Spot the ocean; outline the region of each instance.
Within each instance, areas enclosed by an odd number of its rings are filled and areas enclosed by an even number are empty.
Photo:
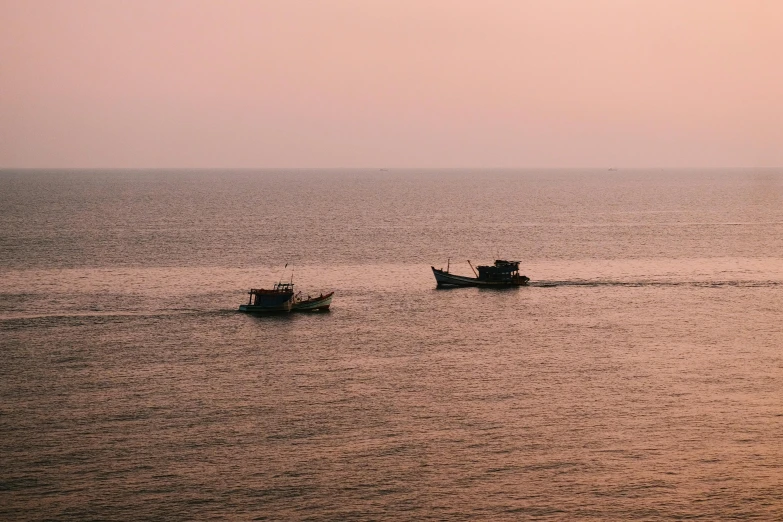
[[[677,520],[783,520],[783,170],[491,170],[270,169],[266,170],[142,170],[0,171],[0,517],[4,520]],[[290,279],[305,295],[334,290],[331,312],[253,317],[236,312],[250,288],[267,287]],[[531,285],[513,289],[437,289],[430,266],[464,275],[497,259],[516,259]]]

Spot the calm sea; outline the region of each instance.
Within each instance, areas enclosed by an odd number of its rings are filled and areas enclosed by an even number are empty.
[[[783,170],[548,170],[390,170],[281,171],[1,171],[0,178],[0,516],[3,520],[472,520],[783,519]],[[330,313],[253,317],[235,312],[249,289],[291,278],[304,294],[335,290]],[[509,290],[437,289],[429,266],[450,266],[453,273],[471,274],[469,265],[516,258],[532,285]]]

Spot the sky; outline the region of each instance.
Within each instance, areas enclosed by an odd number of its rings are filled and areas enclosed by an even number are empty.
[[[0,0],[0,168],[376,168],[783,167],[783,0]]]

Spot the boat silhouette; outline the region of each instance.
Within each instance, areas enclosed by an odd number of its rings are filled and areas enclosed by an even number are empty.
[[[489,266],[481,265],[474,268],[468,259],[468,262],[476,277],[463,276],[449,273],[450,259],[446,269],[437,269],[433,266],[431,266],[438,287],[451,286],[509,287],[510,286],[526,286],[530,279],[527,276],[519,274],[519,261],[495,260],[494,264]]]

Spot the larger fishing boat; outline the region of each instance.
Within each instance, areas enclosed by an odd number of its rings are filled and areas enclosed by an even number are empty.
[[[507,287],[514,286],[526,286],[530,279],[527,276],[519,274],[519,261],[496,260],[492,266],[478,266],[474,268],[470,261],[467,261],[474,273],[475,277],[463,276],[449,273],[450,261],[446,269],[437,269],[433,266],[431,267],[438,287],[449,286]]]
[[[248,292],[250,297],[248,304],[239,306],[239,311],[253,313],[270,313],[291,312],[294,302],[294,294],[293,283],[289,283],[279,282],[274,285],[273,289],[252,289]]]

